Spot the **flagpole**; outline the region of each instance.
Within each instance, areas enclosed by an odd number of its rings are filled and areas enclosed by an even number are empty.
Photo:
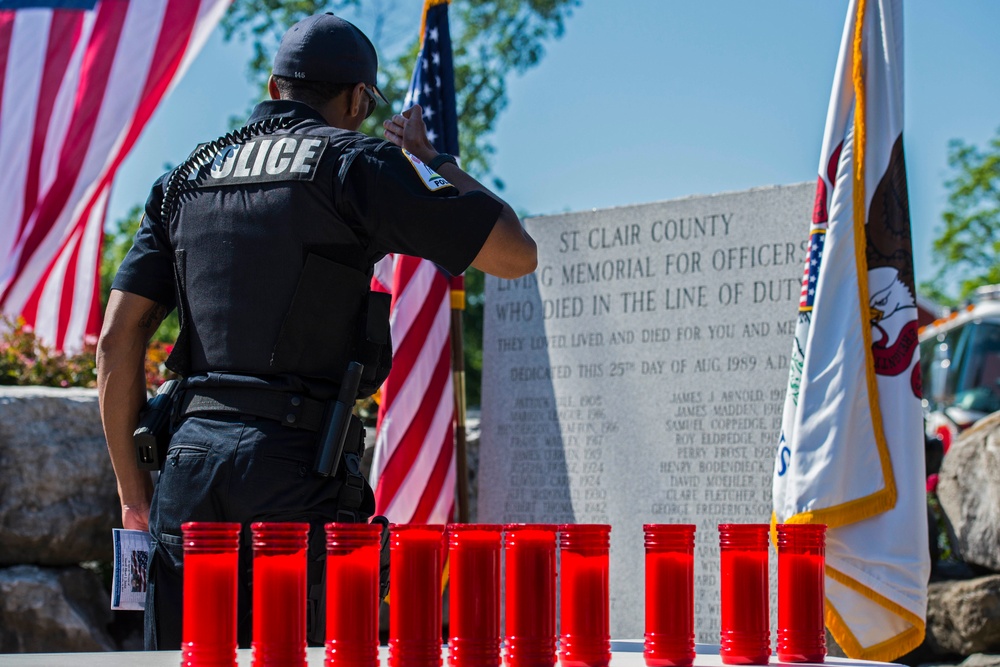
[[[459,523],[469,523],[469,497],[466,429],[466,396],[463,333],[463,313],[465,305],[464,275],[451,278],[451,345],[453,382],[455,409],[456,476],[457,486],[457,519]]]

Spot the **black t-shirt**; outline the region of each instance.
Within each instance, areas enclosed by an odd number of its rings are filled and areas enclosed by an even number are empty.
[[[345,173],[336,174],[340,181],[333,190],[341,194],[332,205],[361,241],[366,265],[371,266],[388,253],[400,253],[425,258],[438,264],[454,275],[464,272],[481,249],[501,212],[502,204],[484,192],[472,192],[460,195],[454,187],[422,178],[418,167],[399,148],[387,141],[356,134],[352,148],[355,152]],[[112,288],[140,295],[170,307],[175,305],[173,254],[169,231],[159,217],[167,174],[154,184],[145,207],[145,215],[130,250],[118,271]],[[272,117],[285,117],[310,123],[323,123],[322,117],[308,105],[279,99],[258,104],[248,123]],[[248,189],[249,208],[268,205],[266,193]]]

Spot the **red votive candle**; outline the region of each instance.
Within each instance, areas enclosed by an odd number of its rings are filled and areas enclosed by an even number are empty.
[[[329,523],[325,525],[327,554],[326,561],[326,639],[325,666],[366,667],[378,667],[378,653],[379,574],[381,526],[377,524],[349,523]]]
[[[388,644],[389,652],[388,664],[392,667],[437,667],[441,666],[442,620],[442,596],[441,583],[444,527],[440,525],[408,525],[392,525],[390,531],[390,627]]]
[[[237,663],[237,593],[239,536],[241,527],[239,523],[188,522],[182,525],[184,552],[182,638],[182,667],[235,667]]]
[[[562,667],[607,667],[611,658],[609,606],[609,541],[611,526],[604,524],[567,524],[559,526],[560,582],[560,644],[559,657]]]
[[[449,654],[448,664],[452,667],[497,667],[500,663],[500,583],[502,526],[498,525],[472,524],[453,524],[448,526],[450,583],[449,587],[450,621]]]
[[[771,652],[770,646],[768,567],[768,542],[769,524],[719,524],[721,570],[721,631],[720,654],[723,663],[734,665],[766,665]]]
[[[779,660],[785,662],[823,662],[826,655],[824,616],[825,544],[826,526],[822,524],[785,524],[777,526],[778,580],[778,607],[777,652]]]
[[[505,624],[506,664],[510,667],[551,667],[556,661],[556,525],[509,524],[504,526],[505,536]]]
[[[252,661],[253,667],[306,667],[307,550],[309,523],[266,523],[258,522],[251,524],[253,553],[253,622]]]
[[[694,545],[695,525],[648,524],[643,526],[645,547],[645,634],[644,657],[647,667],[691,667],[695,657],[694,611]]]

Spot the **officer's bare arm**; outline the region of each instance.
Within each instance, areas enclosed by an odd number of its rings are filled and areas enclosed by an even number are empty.
[[[122,520],[125,528],[148,530],[149,505],[152,495],[152,482],[149,472],[138,470],[132,436],[136,426],[139,412],[146,400],[146,387],[144,365],[146,346],[167,312],[164,306],[141,296],[112,289],[106,311],[104,325],[97,347],[97,368],[100,411],[111,460],[117,480],[122,509]]]
[[[537,246],[524,229],[519,218],[512,208],[492,191],[454,164],[446,163],[439,168],[439,173],[461,192],[482,191],[499,201],[503,207],[497,222],[472,265],[485,272],[506,279],[516,278],[534,271],[537,265]],[[439,154],[427,138],[419,104],[401,113],[383,123],[386,139],[404,148],[426,163]]]
[[[524,229],[518,216],[508,204],[456,165],[447,162],[437,170],[462,193],[477,190],[485,192],[504,205],[496,224],[472,264],[477,269],[504,279],[516,278],[534,271],[537,265],[537,250],[535,242]]]

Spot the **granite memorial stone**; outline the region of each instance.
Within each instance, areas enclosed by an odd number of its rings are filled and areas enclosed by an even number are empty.
[[[718,523],[768,523],[771,515],[771,482],[807,246],[814,185],[806,184],[529,219],[526,225],[540,247],[537,272],[514,281],[487,277],[478,520],[485,522],[611,523],[611,637],[643,637],[643,523],[693,523],[697,525],[695,575],[696,641],[719,642],[719,584]]]

